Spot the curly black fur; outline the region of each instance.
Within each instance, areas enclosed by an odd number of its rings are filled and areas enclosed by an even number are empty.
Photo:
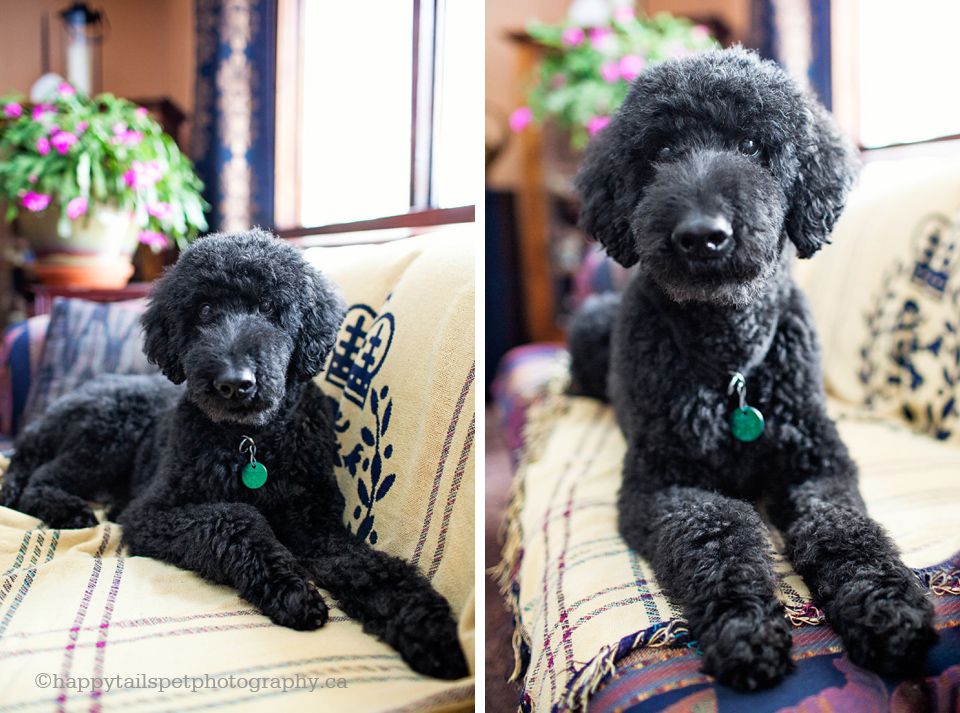
[[[335,434],[328,399],[313,381],[333,343],[346,308],[337,288],[306,262],[297,250],[261,230],[238,235],[213,235],[195,242],[157,285],[143,319],[146,355],[170,378],[103,376],[57,402],[20,436],[0,497],[0,503],[38,517],[55,529],[96,525],[88,500],[110,503],[110,517],[122,523],[131,555],[150,556],[196,572],[212,582],[230,585],[277,624],[300,630],[316,629],[327,620],[327,606],[314,584],[330,592],[347,615],[360,621],[366,630],[394,647],[414,670],[442,678],[459,678],[469,673],[448,604],[412,565],[372,549],[346,530],[342,522],[344,502],[334,477]],[[250,456],[238,450],[244,435],[255,439],[257,460],[268,468],[268,483],[253,491],[242,484],[241,473]]]
[[[646,71],[635,82],[621,110],[588,148],[577,182],[583,201],[581,223],[622,265],[640,264],[621,301],[596,302],[572,327],[573,372],[593,396],[611,399],[628,444],[620,496],[620,530],[628,544],[650,560],[662,585],[679,598],[703,653],[703,670],[736,689],[752,690],[773,685],[791,669],[789,626],[777,598],[761,520],[749,503],[765,497],[772,523],[784,532],[788,553],[844,641],[854,662],[888,675],[922,672],[925,651],[935,640],[932,605],[882,529],[867,516],[857,485],[857,470],[826,411],[818,342],[806,301],[788,274],[793,253],[810,258],[827,240],[856,174],[854,155],[827,112],[777,67],[740,48],[667,61]],[[765,414],[765,429],[757,441],[742,442],[733,437],[729,423],[738,400],[726,394],[732,371],[745,374],[748,402]],[[600,363],[597,345],[610,338],[610,364]]]

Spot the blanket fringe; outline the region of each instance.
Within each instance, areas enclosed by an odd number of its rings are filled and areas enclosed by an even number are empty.
[[[530,647],[524,631],[519,623],[517,595],[519,587],[516,577],[523,555],[523,536],[520,517],[525,497],[521,472],[542,454],[545,443],[560,417],[569,407],[565,392],[569,384],[569,371],[562,373],[546,382],[543,394],[530,405],[523,429],[523,450],[520,455],[516,473],[511,486],[511,493],[500,535],[504,542],[501,552],[501,561],[489,571],[497,582],[508,608],[513,615],[514,625],[512,639],[514,666],[508,677],[509,681],[519,681],[525,674]]]
[[[682,619],[674,619],[670,621],[636,633],[600,650],[597,655],[580,670],[569,683],[565,695],[554,709],[554,713],[565,711],[576,713],[580,711],[586,712],[589,699],[606,679],[611,674],[616,670],[616,662],[635,649],[642,647],[656,648],[679,644],[690,636],[686,621]]]
[[[791,603],[785,603],[786,616],[794,627],[806,625],[817,626],[825,623],[825,615],[821,610],[810,602],[802,603]]]
[[[932,593],[938,596],[960,595],[960,569],[953,569],[951,570],[943,570],[932,575],[929,582],[929,586]]]

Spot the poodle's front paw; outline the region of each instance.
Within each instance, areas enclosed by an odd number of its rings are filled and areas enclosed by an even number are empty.
[[[776,684],[794,668],[790,657],[791,643],[791,627],[780,608],[770,606],[766,612],[760,607],[727,611],[706,627],[699,637],[699,645],[703,658],[703,672],[713,676],[722,684],[739,691],[753,691],[768,688]]]
[[[926,664],[926,652],[938,639],[933,623],[934,608],[910,572],[904,570],[892,576],[872,577],[857,577],[840,587],[827,610],[828,616],[843,640],[852,662],[883,675],[894,676],[913,676],[922,674]]]
[[[462,678],[469,675],[469,668],[460,644],[456,625],[450,615],[448,607],[444,606],[429,609],[410,607],[401,612],[396,623],[398,630],[396,648],[405,662],[415,671],[432,677],[450,680]]]
[[[50,529],[79,529],[98,526],[99,521],[88,503],[81,498],[54,487],[46,486],[32,486],[25,489],[18,500],[17,507],[20,511],[38,518]]]
[[[312,584],[301,576],[290,574],[274,578],[268,587],[264,599],[260,604],[260,610],[276,624],[301,631],[314,630],[324,625],[328,618],[328,610],[322,596]]]

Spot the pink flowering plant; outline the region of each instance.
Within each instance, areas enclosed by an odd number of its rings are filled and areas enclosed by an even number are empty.
[[[143,108],[108,94],[89,99],[64,82],[50,100],[30,107],[17,96],[0,98],[0,196],[7,201],[6,220],[14,220],[22,210],[37,212],[59,210],[58,231],[63,238],[72,235],[72,221],[80,219],[100,203],[130,211],[140,230],[141,241],[155,248],[169,246],[173,241],[183,247],[207,226],[203,211],[207,207],[200,195],[202,185],[190,162]]]
[[[519,132],[532,122],[552,121],[561,130],[569,131],[573,148],[579,150],[584,147],[591,136],[603,127],[625,98],[631,82],[647,65],[672,57],[717,47],[706,27],[663,13],[647,18],[621,6],[606,27],[578,27],[567,22],[559,25],[532,24],[527,27],[529,36],[543,48],[542,57],[534,71],[527,94],[527,105],[516,110],[510,120],[511,129]]]

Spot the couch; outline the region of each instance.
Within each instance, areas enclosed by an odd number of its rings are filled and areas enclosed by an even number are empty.
[[[810,261],[798,261],[794,273],[809,297],[823,346],[825,379],[833,415],[861,471],[861,487],[871,515],[884,525],[935,602],[940,641],[928,654],[925,677],[914,680],[887,679],[853,665],[804,584],[785,559],[779,533],[768,529],[781,598],[793,627],[795,672],[770,691],[738,694],[701,673],[697,647],[676,602],[659,587],[648,563],[628,549],[618,533],[616,500],[625,445],[610,407],[595,400],[569,395],[569,357],[561,345],[524,345],[505,356],[493,388],[503,427],[517,464],[499,579],[515,621],[513,678],[520,684],[522,711],[826,711],[956,711],[960,702],[960,354],[960,170],[955,166],[908,184],[858,187],[827,248]]]
[[[233,591],[161,562],[125,554],[122,529],[111,521],[83,530],[46,530],[35,518],[0,507],[0,710],[191,710],[228,707],[233,710],[447,711],[473,708],[473,678],[442,682],[412,672],[391,648],[369,636],[333,606],[328,624],[314,632],[299,632],[274,625]],[[316,382],[336,401],[339,459],[336,471],[346,502],[344,524],[374,547],[415,562],[451,605],[472,670],[474,653],[474,308],[473,225],[382,245],[308,249],[305,256],[341,285],[350,307],[331,357]],[[17,353],[5,359],[10,380],[5,423],[19,426],[52,398],[103,369],[133,373],[154,368],[141,357],[137,321],[142,304],[97,304],[65,300],[56,302],[49,317],[19,328],[6,342]],[[370,465],[376,454],[385,466],[375,475]],[[26,395],[23,368],[32,369]]]

